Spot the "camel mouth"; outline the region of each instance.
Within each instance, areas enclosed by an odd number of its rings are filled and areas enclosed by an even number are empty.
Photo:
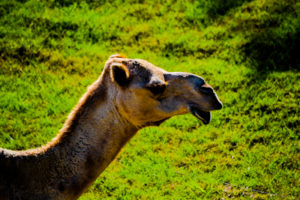
[[[191,113],[197,118],[202,121],[205,125],[210,123],[211,119],[211,113],[209,112],[207,112],[195,107],[191,107],[190,110]]]

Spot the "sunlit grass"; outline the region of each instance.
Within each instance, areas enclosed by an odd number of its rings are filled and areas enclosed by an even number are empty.
[[[191,115],[177,116],[164,122],[161,126],[143,129],[129,142],[116,159],[80,199],[218,199],[222,198],[291,199],[299,199],[299,103],[300,95],[299,53],[299,3],[295,1],[263,0],[215,1],[178,2],[167,1],[163,3],[156,1],[141,4],[134,1],[115,1],[110,3],[71,1],[53,1],[45,2],[32,0],[23,2],[1,0],[0,5],[0,146],[11,149],[22,149],[33,148],[44,144],[57,134],[68,114],[85,91],[87,86],[97,79],[109,55],[119,52],[133,58],[141,58],[169,71],[181,71],[195,73],[205,78],[216,90],[224,105],[222,110],[214,112],[211,124],[204,126]]]

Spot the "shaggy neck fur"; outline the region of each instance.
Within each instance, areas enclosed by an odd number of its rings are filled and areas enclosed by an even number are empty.
[[[89,89],[72,112],[58,136],[46,146],[36,149],[24,151],[13,151],[0,149],[0,200],[13,199],[29,199],[35,197],[34,199],[76,199],[98,176],[116,156],[122,147],[136,132],[137,128],[131,124],[120,115],[114,101],[114,97],[119,90],[113,86],[110,81],[108,70],[106,68],[102,75]]]

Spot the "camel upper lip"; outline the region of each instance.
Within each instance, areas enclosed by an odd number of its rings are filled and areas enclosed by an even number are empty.
[[[192,106],[191,108],[190,106],[190,112],[197,118],[202,121],[205,125],[209,123],[210,123],[211,119],[211,113],[206,111],[204,111],[196,107]]]

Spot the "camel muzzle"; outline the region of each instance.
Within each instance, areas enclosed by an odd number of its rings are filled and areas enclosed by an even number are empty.
[[[210,85],[206,83],[202,77],[190,73],[176,72],[172,72],[165,75],[165,79],[168,81],[175,80],[181,80],[181,85],[187,84],[192,86],[192,90],[197,91],[198,96],[197,94],[196,96],[192,95],[190,97],[188,105],[190,113],[191,113],[205,124],[209,124],[211,120],[211,115],[210,111],[217,110],[221,109],[223,105],[222,104],[214,90]],[[199,102],[199,96],[201,100]]]

